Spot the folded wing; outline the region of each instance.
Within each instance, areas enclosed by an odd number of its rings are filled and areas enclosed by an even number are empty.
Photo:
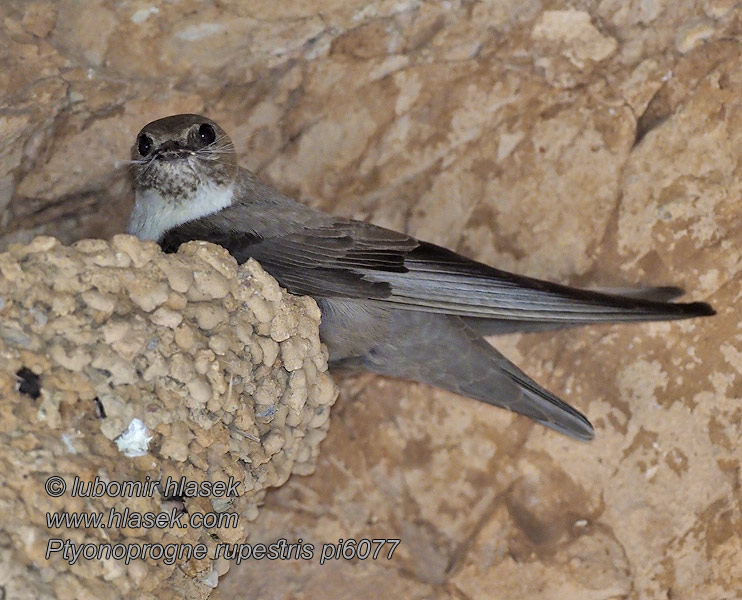
[[[229,216],[228,209],[217,215],[186,223],[168,232],[161,241],[164,248],[174,250],[182,242],[194,239],[212,241],[225,247],[241,262],[252,256],[285,287],[293,293],[324,297],[361,298],[392,304],[397,308],[440,313],[485,320],[574,324],[613,321],[632,321],[676,319],[715,314],[711,307],[704,303],[674,303],[645,298],[641,293],[627,296],[578,289],[506,272],[466,258],[444,248],[364,222],[345,220],[313,211],[300,213],[304,218],[296,220],[291,227],[254,229],[245,225],[245,219],[236,214]]]

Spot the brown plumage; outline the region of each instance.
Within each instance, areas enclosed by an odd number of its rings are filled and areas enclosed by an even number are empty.
[[[240,263],[252,256],[291,293],[313,295],[322,310],[321,338],[327,345],[332,363],[423,382],[518,412],[560,432],[581,439],[593,438],[593,428],[583,415],[534,382],[483,339],[481,335],[549,329],[604,322],[678,319],[715,314],[706,303],[675,303],[664,301],[683,292],[675,288],[624,289],[622,294],[583,290],[509,273],[466,258],[444,248],[369,223],[345,219],[305,207],[258,180],[251,172],[237,165],[231,141],[216,123],[200,115],[176,115],[145,125],[132,150],[135,167],[136,206],[127,230],[143,238],[155,239],[167,251],[175,251],[182,242],[197,239],[222,244]]]

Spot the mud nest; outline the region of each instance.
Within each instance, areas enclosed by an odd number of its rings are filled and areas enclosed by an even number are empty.
[[[177,254],[163,254],[156,244],[120,234],[110,242],[86,239],[66,248],[53,238],[41,237],[0,255],[0,471],[6,475],[0,493],[0,596],[11,598],[215,598],[214,588],[230,563],[224,558],[212,559],[217,544],[242,544],[267,488],[283,484],[291,473],[307,474],[313,470],[337,391],[326,371],[328,358],[318,336],[320,313],[313,299],[289,295],[253,260],[240,267],[222,247],[196,241],[183,245]],[[237,514],[238,520],[214,527],[47,527],[47,514],[121,513],[128,508],[130,513]],[[176,560],[147,559],[86,558],[83,553],[74,564],[58,550],[48,555],[50,539],[66,540],[90,553],[106,544],[207,547],[208,557]],[[112,492],[111,482],[162,482],[173,481],[234,483],[237,494],[194,496],[186,492],[168,495],[160,484],[150,494],[91,497],[71,493],[76,482],[102,482]],[[50,477],[62,477],[67,491],[57,498],[46,492],[45,484]]]

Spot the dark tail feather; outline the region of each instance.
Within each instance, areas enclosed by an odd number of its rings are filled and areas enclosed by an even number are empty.
[[[619,316],[608,314],[601,318],[594,315],[575,315],[575,319],[570,321],[561,320],[510,320],[493,318],[463,317],[464,322],[478,333],[485,336],[506,334],[551,331],[593,324],[624,322],[636,322],[680,319],[714,315],[716,311],[708,304],[703,302],[685,303],[673,303],[669,301],[683,295],[684,289],[665,285],[664,287],[630,288],[592,288],[587,291],[596,292],[606,295],[642,301],[649,310],[643,313]]]
[[[707,303],[673,303],[656,300],[674,296],[679,290],[675,288],[628,290],[628,294],[610,294],[572,287],[507,272],[466,258],[444,248],[421,242],[419,247],[405,256],[405,272],[394,273],[385,271],[382,278],[370,270],[362,273],[373,281],[383,281],[391,286],[392,293],[385,301],[399,304],[400,308],[437,312],[469,318],[545,322],[561,322],[568,324],[607,322],[667,320],[711,315],[715,313]],[[625,291],[614,287],[612,291]]]

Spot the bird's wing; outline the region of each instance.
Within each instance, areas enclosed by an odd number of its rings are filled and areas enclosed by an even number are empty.
[[[671,303],[583,290],[509,273],[469,259],[444,248],[368,223],[343,219],[313,211],[302,214],[309,217],[266,228],[246,229],[234,215],[222,214],[189,222],[169,231],[160,242],[165,249],[175,250],[183,242],[195,239],[210,241],[226,247],[240,263],[252,256],[290,292],[318,297],[364,298],[392,304],[396,308],[436,312],[467,317],[502,320],[586,323],[605,321],[670,319],[713,314],[711,307],[704,303]]]

